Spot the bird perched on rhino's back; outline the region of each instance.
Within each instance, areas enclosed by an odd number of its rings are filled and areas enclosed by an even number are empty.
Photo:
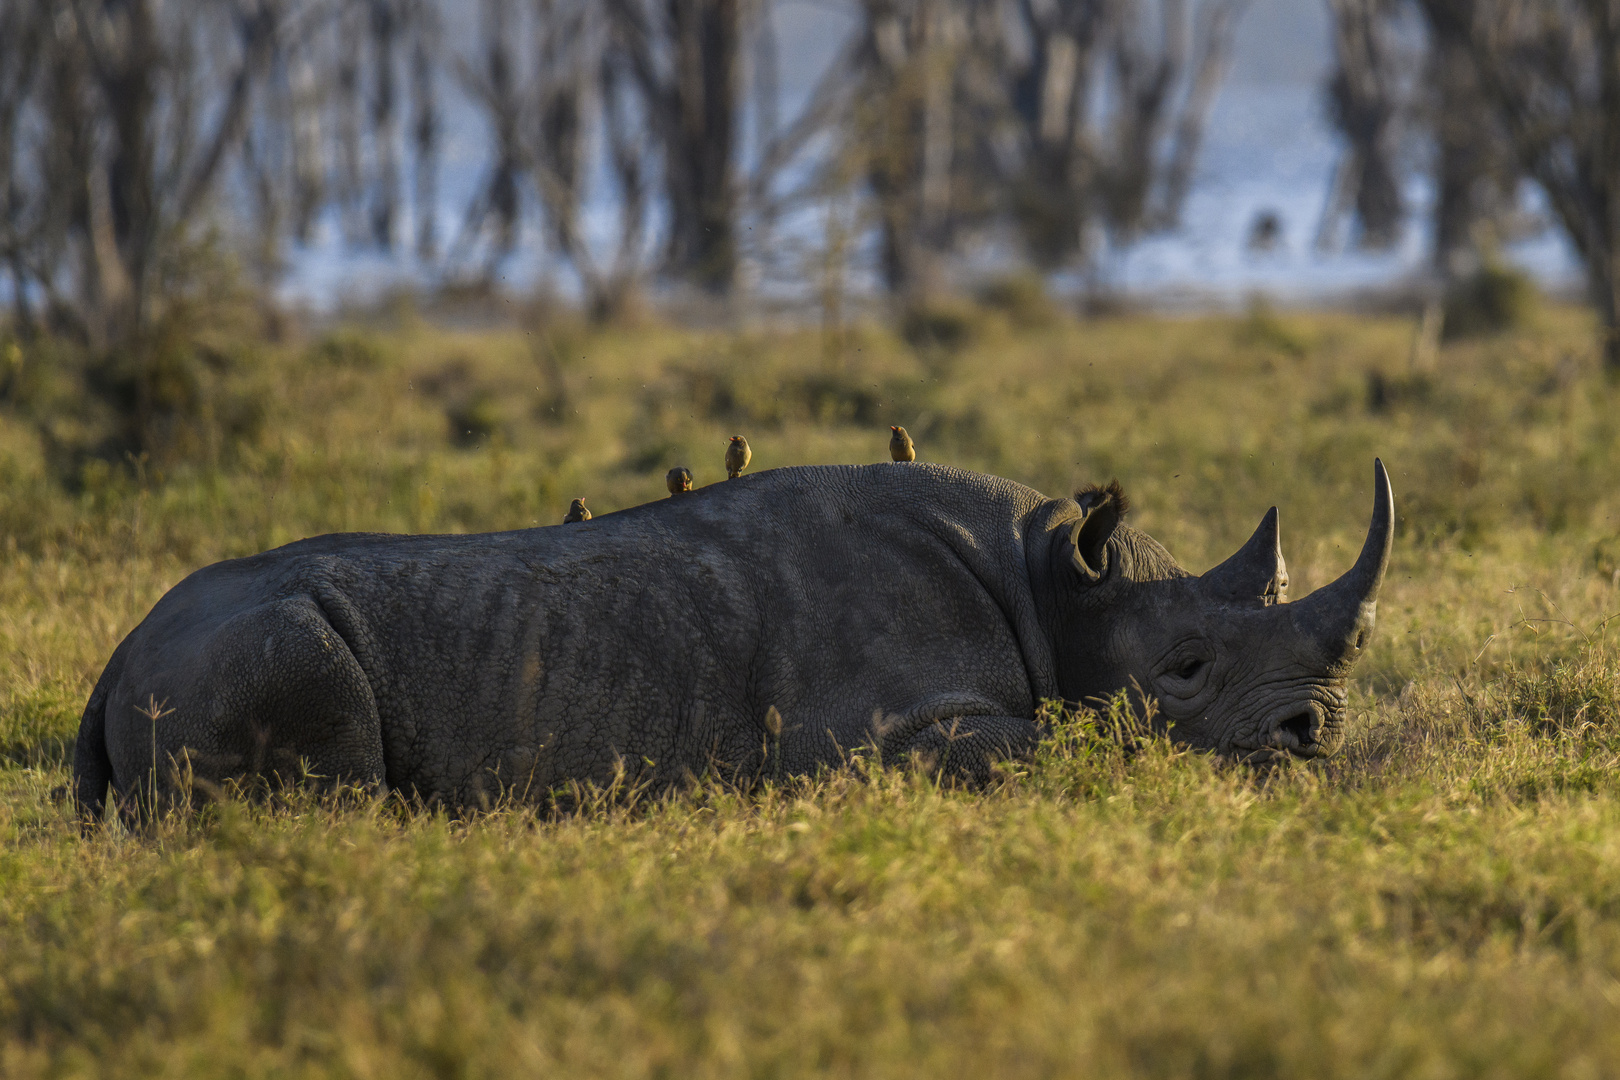
[[[671,495],[689,492],[692,490],[693,480],[690,470],[683,466],[676,466],[668,471],[666,475],[666,486]]]
[[[891,426],[892,435],[889,444],[889,449],[892,461],[897,462],[915,462],[915,449],[913,441],[903,426]]]
[[[591,520],[592,516],[591,512],[586,506],[583,498],[576,498],[571,501],[570,507],[564,519],[564,523],[573,523]]]
[[[748,465],[751,458],[751,450],[746,439],[739,435],[733,435],[730,440],[725,456],[725,464],[727,471],[728,479],[739,477]]]
[[[1092,701],[1126,689],[1158,701],[1155,722],[1181,742],[1247,758],[1315,756],[1335,747],[1345,718],[1348,673],[1366,646],[1393,537],[1393,503],[1384,467],[1376,465],[1373,520],[1354,568],[1306,598],[1288,603],[1274,507],[1239,552],[1199,577],[1186,572],[1161,545],[1124,521],[1125,501],[1117,485],[1056,499],[1004,479],[925,463],[897,471],[884,465],[785,468],[602,516],[589,531],[552,527],[482,535],[317,537],[199,570],[174,587],[112,654],[84,710],[74,755],[75,797],[85,817],[101,814],[110,786],[119,807],[160,807],[216,782],[253,775],[329,785],[354,783],[463,807],[505,794],[538,798],[572,781],[611,784],[629,764],[643,781],[665,785],[714,770],[738,779],[812,772],[871,744],[889,761],[914,755],[978,780],[998,758],[1029,754],[1046,731],[1042,700]]]

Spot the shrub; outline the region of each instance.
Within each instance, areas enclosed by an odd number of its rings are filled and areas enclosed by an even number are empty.
[[[904,314],[901,323],[901,334],[904,340],[916,350],[955,353],[970,344],[978,334],[980,317],[971,305],[960,301],[939,300],[912,305]]]
[[[1594,545],[1592,553],[1593,564],[1600,575],[1620,586],[1620,535],[1600,538]]]
[[[1261,349],[1279,353],[1294,359],[1303,359],[1309,352],[1309,341],[1279,318],[1268,300],[1260,295],[1251,300],[1247,315],[1237,328],[1234,338],[1236,344],[1242,347]]]
[[[471,391],[446,407],[446,415],[451,443],[464,448],[475,446],[493,437],[501,429],[501,422],[494,395],[486,389],[479,388]]]
[[[336,367],[360,370],[370,370],[380,367],[383,361],[383,351],[376,341],[361,332],[341,328],[327,334],[309,350],[309,358],[314,362]]]
[[[1432,379],[1422,373],[1414,373],[1402,376],[1391,376],[1376,368],[1367,372],[1366,405],[1370,413],[1382,413],[1401,406],[1421,404],[1429,400],[1434,388]]]
[[[1494,334],[1522,327],[1531,319],[1538,305],[1538,295],[1531,279],[1519,270],[1497,263],[1487,263],[1474,273],[1454,284],[1445,298],[1442,337],[1447,341]]]
[[[979,292],[979,302],[987,308],[1002,312],[1016,328],[1043,328],[1056,324],[1061,318],[1061,311],[1048,295],[1043,276],[1032,271],[1001,275],[988,281]]]

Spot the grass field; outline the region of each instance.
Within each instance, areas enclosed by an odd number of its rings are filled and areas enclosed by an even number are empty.
[[[220,403],[258,403],[253,423],[231,438],[223,405],[182,459],[80,467],[64,484],[20,410],[0,419],[0,1076],[561,1076],[1594,1077],[1620,1075],[1620,646],[1620,509],[1620,389],[1601,378],[1587,316],[1554,308],[1514,335],[1447,346],[1431,371],[1409,370],[1410,321],[1341,315],[1053,322],[1020,329],[988,312],[915,349],[882,330],[853,331],[834,349],[817,334],[572,328],[451,333],[412,320],[246,351],[210,384]],[[554,523],[580,494],[597,514],[662,496],[664,470],[680,462],[714,483],[728,434],[749,436],[754,468],[883,459],[889,423],[907,424],[923,458],[1001,474],[1055,494],[1116,475],[1133,496],[1133,519],[1197,572],[1231,553],[1275,502],[1297,598],[1348,568],[1368,523],[1373,455],[1390,465],[1398,507],[1397,545],[1374,642],[1354,681],[1347,747],[1330,762],[1258,774],[1152,742],[1128,756],[1085,717],[1065,719],[1043,753],[983,792],[952,791],[902,771],[845,773],[739,794],[716,786],[548,821],[517,809],[460,821],[383,806],[229,803],[141,832],[80,837],[60,793],[79,710],[110,651],[165,590],[196,566],[330,530],[470,531]]]

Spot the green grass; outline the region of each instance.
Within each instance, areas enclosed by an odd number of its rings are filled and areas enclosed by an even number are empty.
[[[266,410],[259,434],[192,459],[84,469],[66,488],[53,477],[25,415],[0,416],[0,1076],[495,1076],[1599,1076],[1620,1073],[1620,625],[1620,448],[1620,389],[1601,379],[1586,317],[1556,308],[1515,334],[1446,346],[1434,371],[1409,372],[1410,323],[1347,316],[1129,319],[1015,330],[994,313],[919,351],[876,329],[852,333],[839,355],[814,334],[546,330],[455,334],[419,325],[261,349],[259,363],[231,374]],[[599,514],[662,495],[662,472],[679,462],[714,483],[728,434],[748,435],[755,466],[883,459],[890,422],[908,426],[923,458],[993,471],[1059,494],[1080,481],[1120,477],[1143,525],[1197,572],[1229,554],[1276,502],[1296,597],[1347,568],[1366,528],[1374,453],[1391,466],[1399,536],[1375,642],[1353,685],[1348,745],[1335,761],[1258,774],[1149,740],[1128,752],[1081,717],[986,792],[948,791],[913,773],[860,769],[741,794],[716,786],[549,819],[515,808],[469,819],[292,798],[270,805],[231,802],[136,833],[79,836],[60,791],[79,709],[110,650],[170,585],[199,564],[330,529],[471,530],[556,522],[578,494]]]

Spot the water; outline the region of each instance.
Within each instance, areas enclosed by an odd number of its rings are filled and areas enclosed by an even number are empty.
[[[1197,174],[1178,231],[1142,241],[1121,257],[1113,277],[1126,294],[1225,306],[1259,292],[1283,302],[1322,301],[1363,291],[1395,288],[1425,270],[1430,260],[1430,239],[1426,225],[1432,198],[1431,186],[1421,179],[1409,183],[1405,192],[1411,216],[1396,247],[1384,252],[1363,252],[1344,242],[1324,251],[1315,243],[1341,152],[1336,136],[1324,120],[1318,88],[1310,85],[1235,85],[1226,86],[1213,112]],[[1510,246],[1505,255],[1549,286],[1566,289],[1579,280],[1579,267],[1559,229],[1550,227],[1534,237]],[[1247,241],[1252,223],[1261,211],[1272,211],[1282,224],[1278,241],[1269,252],[1250,251]],[[1545,214],[1536,190],[1526,189],[1527,207]]]

